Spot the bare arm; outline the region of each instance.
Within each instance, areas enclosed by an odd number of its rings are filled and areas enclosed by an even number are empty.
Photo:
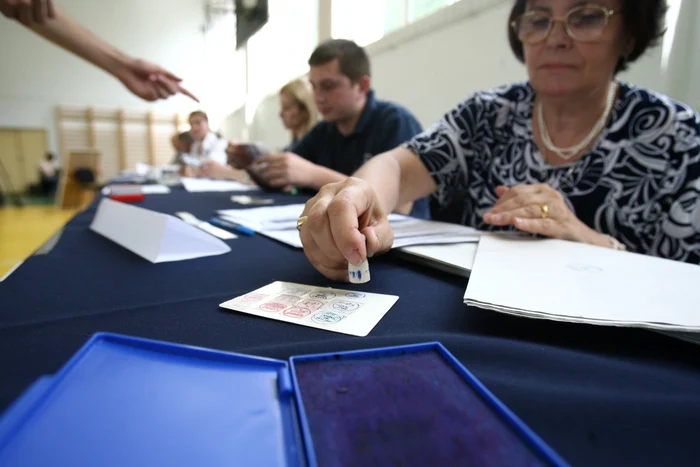
[[[9,18],[16,19],[39,35],[58,46],[82,58],[116,77],[134,94],[146,100],[155,100],[179,93],[182,93],[197,101],[196,97],[180,86],[181,79],[156,65],[131,57],[104,41],[73,20],[50,0],[0,0],[0,11]]]
[[[348,178],[347,176],[328,168],[314,164],[313,175],[309,179],[309,188],[316,190],[320,190],[324,186],[328,184],[342,181]]]
[[[403,147],[399,147],[372,158],[355,173],[354,177],[365,180],[375,190],[378,199],[385,212],[404,211],[403,207],[407,204],[424,197],[436,191],[437,187],[429,172],[419,158],[409,150]]]
[[[33,31],[51,42],[88,61],[111,74],[115,73],[118,68],[124,65],[131,58],[96,36],[64,13],[58,6],[54,6],[54,18],[47,21],[42,24],[34,24],[30,26]]]

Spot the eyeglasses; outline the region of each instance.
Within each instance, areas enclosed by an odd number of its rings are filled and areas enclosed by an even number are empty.
[[[606,8],[602,6],[591,4],[573,8],[563,17],[554,17],[551,12],[543,11],[528,11],[510,24],[521,42],[529,44],[534,44],[545,40],[552,31],[554,23],[561,22],[564,26],[566,32],[571,39],[583,42],[590,42],[599,38],[609,23],[610,18],[618,12]]]

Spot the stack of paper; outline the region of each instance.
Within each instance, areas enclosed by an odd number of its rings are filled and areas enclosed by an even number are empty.
[[[543,240],[508,237],[483,236],[480,240],[464,300],[466,304],[519,316],[599,325],[637,327],[668,331],[700,332],[700,266],[584,244],[551,239]]]
[[[294,205],[265,207],[250,209],[235,209],[218,211],[219,215],[224,219],[250,228],[262,234],[286,244],[298,248],[302,248],[302,244],[296,227],[297,221],[304,209],[303,203]],[[477,242],[482,233],[472,228],[454,224],[417,219],[392,213],[389,217],[395,236],[393,248],[398,248],[411,245],[432,244],[443,244],[463,242]]]
[[[244,184],[236,181],[220,180],[214,180],[202,178],[193,178],[183,177],[181,180],[186,191],[191,192],[222,192],[245,191],[256,191],[260,189],[257,186]]]
[[[410,261],[448,273],[463,277],[469,277],[472,269],[478,246],[476,242],[464,243],[441,245],[420,245],[403,247],[398,250],[400,256]]]

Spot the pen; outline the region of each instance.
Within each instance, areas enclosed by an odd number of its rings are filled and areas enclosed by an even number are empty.
[[[210,223],[242,235],[251,236],[255,234],[255,230],[251,229],[251,228],[236,224],[216,217],[210,218]]]

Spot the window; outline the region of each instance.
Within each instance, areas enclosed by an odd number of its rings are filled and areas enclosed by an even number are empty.
[[[235,17],[232,12],[217,18],[205,35],[204,72],[204,81],[207,85],[198,96],[202,103],[202,108],[206,109],[212,128],[217,128],[232,108],[239,108],[244,104],[246,96],[246,81],[245,50],[235,50]]]
[[[331,13],[332,17],[331,31],[334,38],[341,38],[354,40],[361,46],[365,46],[380,39],[384,36],[409,24],[425,17],[445,7],[455,3],[460,0],[333,0]]]
[[[247,68],[248,78],[248,96],[246,104],[246,121],[251,122],[257,105],[264,97],[280,88],[288,81],[308,71],[307,61],[316,44],[318,35],[318,0],[268,0],[269,20],[265,26],[248,40],[247,46],[248,60]]]
[[[413,22],[425,17],[439,10],[456,2],[458,0],[408,0],[407,2],[408,15],[407,13],[408,23]]]

